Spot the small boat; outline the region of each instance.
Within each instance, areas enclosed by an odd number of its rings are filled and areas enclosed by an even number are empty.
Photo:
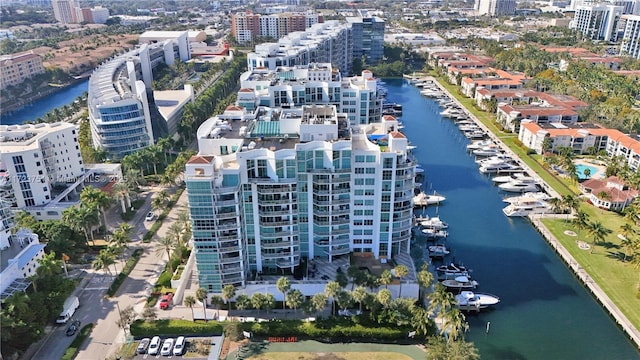
[[[469,277],[469,273],[471,270],[462,265],[452,262],[446,265],[442,265],[436,268],[436,272],[438,277],[454,278],[458,276],[465,276]]]
[[[523,179],[515,180],[505,183],[501,184],[498,186],[501,190],[509,192],[517,192],[521,193],[528,192],[534,192],[538,190],[538,183],[535,179],[531,179],[531,181]]]
[[[421,188],[423,184],[419,182],[415,182],[414,185],[414,187],[419,189],[420,188]]]
[[[503,199],[504,202],[511,203],[519,201],[520,199],[527,198],[534,198],[540,200],[546,201],[550,199],[551,197],[547,194],[543,192],[539,191],[535,191],[537,192],[526,192],[519,196],[515,196],[507,197]]]
[[[509,217],[523,217],[527,216],[531,214],[540,214],[547,213],[551,212],[551,205],[548,203],[546,201],[534,198],[520,198],[503,209],[504,214]]]
[[[432,245],[427,247],[427,248],[429,252],[429,257],[443,257],[449,254],[451,252],[444,246],[446,245]]]
[[[458,276],[453,279],[448,279],[441,282],[445,287],[455,289],[475,289],[479,285],[477,281],[471,279],[467,276]]]
[[[478,311],[489,307],[498,304],[501,300],[496,296],[491,294],[483,293],[475,293],[471,291],[463,291],[455,297],[458,309],[469,311],[473,310]]]
[[[428,195],[424,192],[420,192],[419,194],[413,197],[413,199],[414,207],[418,207],[437,204],[446,200],[446,197],[439,195],[434,192],[434,194],[432,195]]]
[[[431,217],[426,220],[421,221],[420,224],[422,227],[427,228],[439,230],[448,228],[448,224],[440,219],[438,216],[434,216],[436,217]]]
[[[424,173],[425,170],[423,170],[425,169],[419,166],[416,166],[415,169],[416,174],[420,174]]]

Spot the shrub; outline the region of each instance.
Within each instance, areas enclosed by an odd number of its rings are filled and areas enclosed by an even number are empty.
[[[223,332],[223,327],[218,321],[200,322],[194,322],[187,320],[176,319],[172,320],[167,320],[165,319],[148,322],[138,319],[131,324],[130,329],[131,334],[136,337],[175,335],[221,335]]]
[[[156,287],[169,287],[171,286],[171,282],[172,274],[165,269],[160,275],[156,284]]]
[[[396,327],[392,328],[375,325],[369,327],[359,324],[355,324],[352,320],[347,318],[344,319],[332,318],[328,321],[306,322],[295,320],[274,321],[257,323],[243,323],[242,326],[244,330],[253,332],[254,336],[294,336],[318,339],[334,339],[342,341],[346,339],[387,340],[396,340],[405,339],[408,328]],[[325,326],[329,324],[330,322],[331,326]]]
[[[175,274],[172,279],[173,280],[178,280],[180,279],[185,267],[182,265],[179,265]]]
[[[136,249],[131,256],[127,261],[121,273],[118,274],[109,288],[107,292],[107,296],[113,296],[127,277],[131,272],[139,260],[141,255],[143,251],[142,249]]]

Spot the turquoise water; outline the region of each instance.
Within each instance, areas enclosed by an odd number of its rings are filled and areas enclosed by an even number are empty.
[[[501,210],[506,205],[502,200],[503,195],[493,184],[490,178],[482,175],[466,149],[467,140],[450,120],[441,118],[437,103],[420,95],[418,90],[399,79],[387,81],[389,101],[403,103],[403,114],[401,118],[406,136],[417,148],[414,152],[425,171],[424,188],[446,195],[447,199],[441,206],[427,209],[429,215],[437,214],[449,224],[449,236],[446,242],[456,260],[473,269],[473,276],[480,284],[478,291],[497,294],[502,301],[495,309],[466,316],[471,328],[465,337],[476,344],[483,359],[640,359],[640,353],[615,323],[526,220],[506,218]],[[489,321],[491,331],[485,333]]]
[[[21,108],[6,114],[0,115],[0,124],[5,125],[10,125],[21,124],[27,121],[32,121],[40,117],[42,118],[46,114],[53,109],[67,105],[71,103],[84,92],[88,90],[88,80],[84,80],[43,98]]]
[[[598,172],[598,169],[592,166],[587,165],[583,164],[576,164],[576,173],[578,177],[579,180],[586,180],[590,178]],[[588,176],[584,173],[584,169],[585,170],[588,169],[590,173]]]

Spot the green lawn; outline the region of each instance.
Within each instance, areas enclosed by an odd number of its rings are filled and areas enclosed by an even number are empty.
[[[249,359],[300,360],[307,360],[316,359],[315,355],[322,353],[326,354],[331,353],[337,355],[341,358],[349,360],[376,360],[380,359],[399,360],[423,360],[426,354],[423,350],[414,345],[379,344],[375,343],[336,343],[332,344],[309,340],[305,340],[292,343],[279,343],[255,342],[245,347],[245,350],[241,351],[242,357]],[[231,360],[236,358],[235,351],[225,357],[227,360]],[[383,355],[384,356],[376,355],[374,353]]]
[[[595,247],[592,252],[578,248],[575,241],[582,240],[591,244],[593,239],[587,237],[587,230],[578,231],[572,224],[560,219],[543,219],[544,224],[606,293],[637,329],[640,329],[640,294],[637,289],[640,280],[638,271],[622,260],[624,255],[618,237],[620,226],[626,222],[619,214],[598,209],[586,203],[582,203],[580,209],[588,215],[590,221],[598,221],[612,231],[604,243]],[[440,84],[444,87],[461,103],[508,146],[534,171],[539,175],[555,190],[562,195],[580,193],[575,182],[569,179],[556,176],[543,167],[540,155],[528,155],[526,150],[516,145],[517,135],[504,132],[496,125],[495,115],[478,110],[474,105],[474,101],[458,93],[457,86],[449,84],[444,77],[436,77]],[[567,229],[579,233],[577,237],[573,237],[563,234]]]

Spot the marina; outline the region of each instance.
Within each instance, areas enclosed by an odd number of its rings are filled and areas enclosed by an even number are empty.
[[[494,184],[490,177],[479,172],[473,157],[467,151],[468,140],[453,121],[440,115],[443,109],[437,100],[421,96],[419,89],[402,80],[387,80],[389,101],[403,103],[403,122],[408,139],[417,147],[414,151],[418,161],[426,169],[423,184],[447,195],[447,207],[427,206],[425,216],[439,216],[448,223],[447,249],[452,252],[441,260],[432,260],[432,267],[439,276],[453,278],[467,270],[455,269],[455,259],[464,259],[465,265],[473,268],[473,281],[477,281],[479,293],[496,293],[499,297],[499,304],[478,313],[471,311],[466,316],[471,328],[465,337],[478,347],[483,358],[498,359],[552,359],[566,358],[601,359],[605,358],[636,359],[640,354],[616,324],[547,244],[526,219],[513,219],[502,214],[504,193]],[[485,332],[489,321],[492,325],[490,335]],[[527,170],[515,159],[522,173]]]

